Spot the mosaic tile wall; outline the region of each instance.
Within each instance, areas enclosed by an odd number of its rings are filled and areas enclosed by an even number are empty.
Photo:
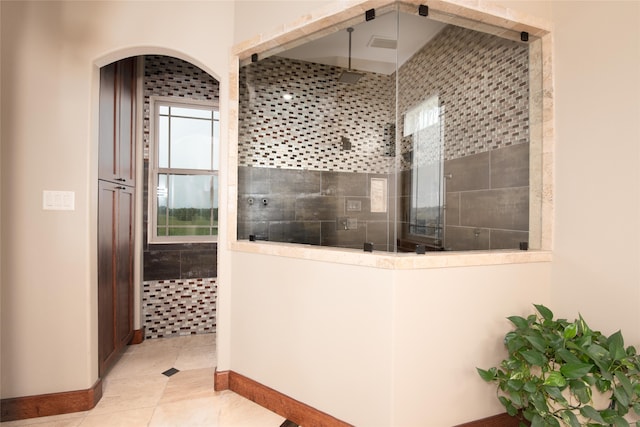
[[[450,25],[445,28],[420,51],[401,67],[398,89],[401,120],[405,111],[435,94],[439,97],[440,105],[447,108],[443,119],[445,141],[444,159],[449,160],[476,154],[512,145],[528,142],[529,118],[529,62],[528,45]],[[401,152],[410,151],[410,139],[403,137]]]
[[[275,167],[291,169],[386,173],[395,163],[388,157],[395,150],[392,141],[395,101],[395,75],[387,76],[368,72],[355,86],[337,82],[342,68],[276,57],[271,57],[242,68],[240,72],[239,166]],[[450,25],[443,30],[421,50],[401,67],[398,87],[400,115],[427,98],[438,94],[441,107],[447,108],[443,123],[445,139],[444,160],[450,160],[528,141],[528,45]],[[349,151],[342,151],[341,136],[349,138],[353,148]],[[410,151],[410,139],[402,138],[402,152]],[[286,93],[294,94],[294,98],[286,102],[282,96]],[[411,167],[402,161],[402,170]]]
[[[216,102],[219,100],[219,84],[214,78],[196,66],[176,58],[159,55],[145,56],[144,82],[144,142],[145,152],[143,190],[144,188],[143,213],[143,241],[144,281],[179,279],[192,279],[217,276],[217,245],[213,243],[169,244],[149,244],[147,235],[148,213],[148,197],[149,119],[149,97],[153,95],[160,96],[168,96]]]
[[[170,280],[148,281],[143,282],[142,309],[146,339],[216,332],[216,312],[217,278],[204,278],[190,280]]]
[[[393,161],[389,154],[391,148],[389,132],[393,121],[391,105],[393,87],[390,83],[390,76],[371,73],[366,73],[357,84],[349,85],[338,81],[342,68],[276,57],[271,57],[241,68],[239,81],[240,95],[238,162],[240,166],[274,167],[278,168],[335,171],[386,173]],[[343,150],[342,137],[347,137],[351,144],[351,150]],[[294,95],[288,102],[282,96],[287,93]]]
[[[192,64],[174,57],[159,55],[145,55],[144,78],[143,130],[144,152],[144,159],[149,160],[150,105],[149,96],[169,96],[204,101],[219,102],[219,82],[206,72]]]

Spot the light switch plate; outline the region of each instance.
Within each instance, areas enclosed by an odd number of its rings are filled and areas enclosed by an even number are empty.
[[[55,191],[43,190],[43,210],[75,210],[75,192],[71,191]]]

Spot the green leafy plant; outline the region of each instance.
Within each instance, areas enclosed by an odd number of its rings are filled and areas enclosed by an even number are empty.
[[[516,328],[505,335],[504,341],[509,356],[497,366],[486,370],[477,368],[478,373],[485,381],[496,383],[498,398],[509,415],[521,417],[520,427],[524,426],[523,417],[532,427],[629,426],[629,419],[640,416],[640,358],[633,346],[625,348],[622,333],[618,331],[608,337],[597,331],[591,330],[582,317],[572,322],[562,319],[554,319],[553,312],[543,305],[534,305],[538,313],[525,318],[518,316],[507,317]],[[633,424],[640,427],[640,420]],[[599,405],[593,402],[604,401]]]

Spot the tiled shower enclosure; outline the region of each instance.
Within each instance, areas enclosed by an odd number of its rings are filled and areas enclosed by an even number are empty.
[[[349,85],[337,81],[344,68],[274,56],[240,67],[240,87],[238,197],[238,238],[357,248],[370,241],[376,250],[394,251],[413,250],[422,240],[413,236],[410,210],[415,191],[412,186],[412,173],[416,160],[411,135],[403,137],[404,117],[413,107],[435,95],[441,112],[440,131],[443,143],[437,159],[440,176],[440,205],[444,213],[434,227],[440,230],[441,238],[428,247],[435,250],[477,250],[518,248],[520,243],[528,241],[529,195],[529,51],[527,44],[451,25],[447,25],[392,74],[366,72],[357,84]],[[384,195],[377,193],[380,182],[384,187]],[[288,101],[283,98],[285,93],[295,94]]]

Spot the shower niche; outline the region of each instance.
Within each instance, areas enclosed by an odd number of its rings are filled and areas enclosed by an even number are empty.
[[[539,137],[539,106],[534,95],[541,88],[538,40],[531,35],[455,17],[420,6],[392,3],[312,34],[239,61],[237,240],[279,242],[392,252],[414,252],[519,249],[523,241],[535,249],[539,244],[537,235],[530,235],[530,210],[537,205],[532,187],[540,184],[530,179],[531,159],[538,157]]]

